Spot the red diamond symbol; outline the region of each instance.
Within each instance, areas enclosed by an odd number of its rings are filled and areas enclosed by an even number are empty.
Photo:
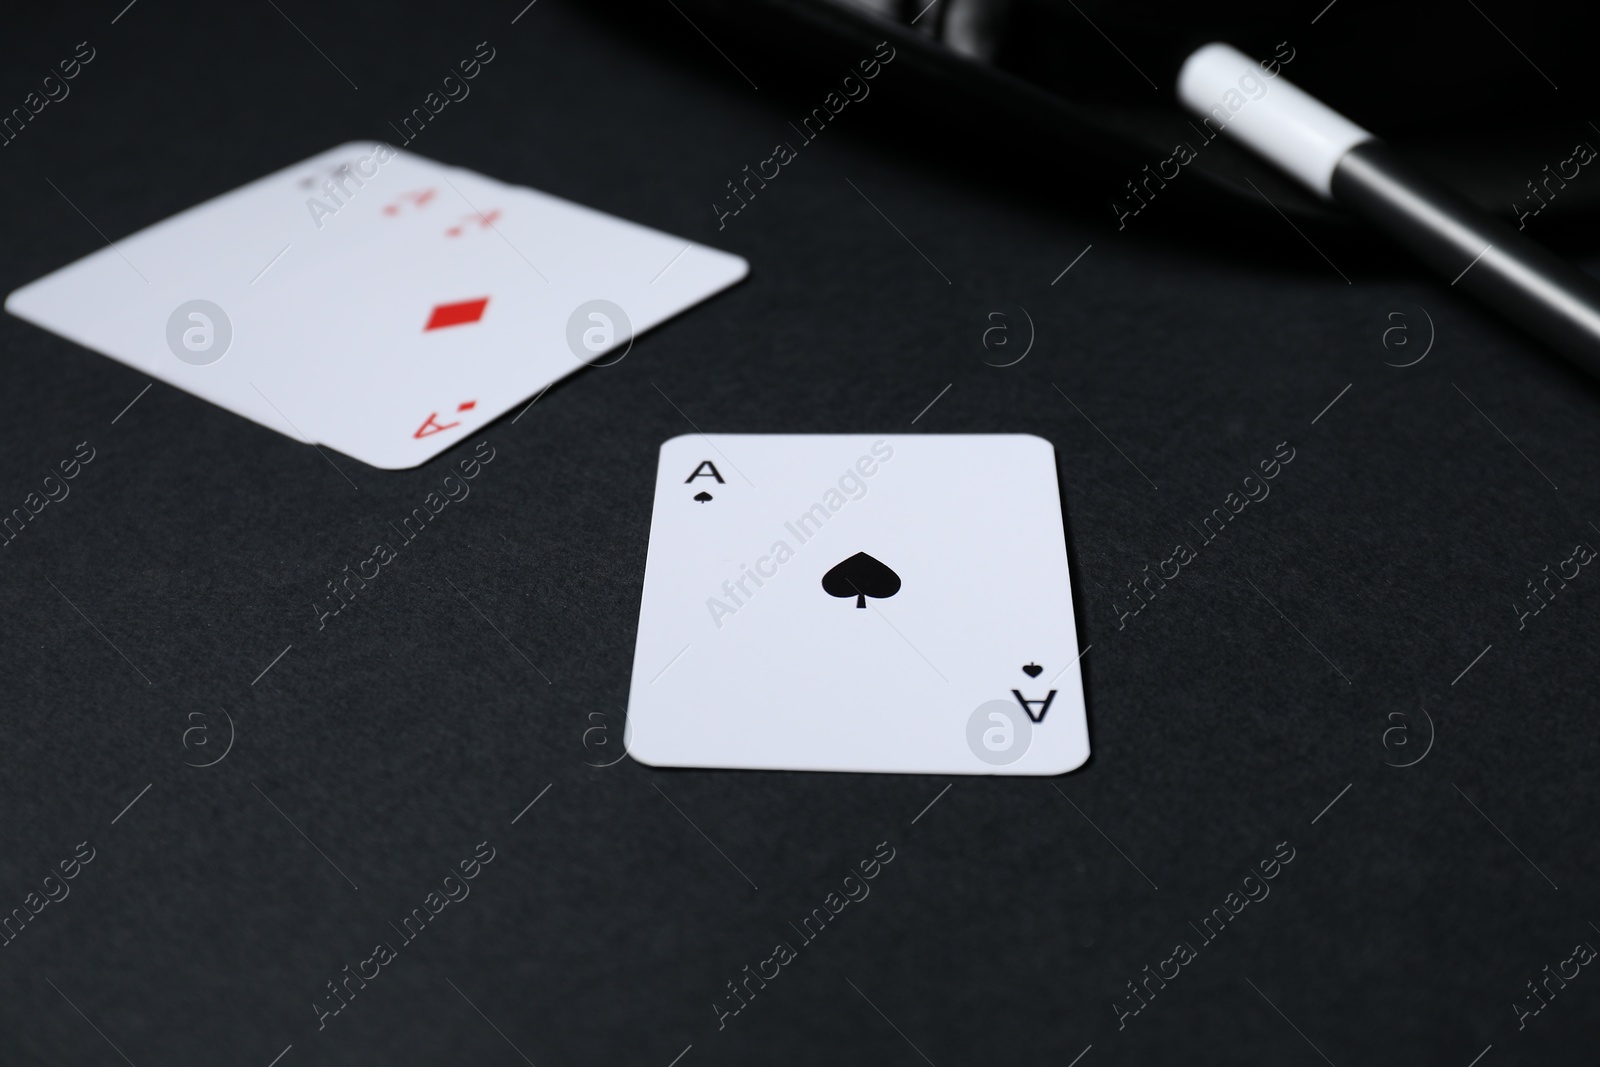
[[[452,326],[477,322],[481,319],[489,298],[484,298],[447,304],[439,304],[433,308],[429,319],[423,332]]]
[[[475,407],[475,400],[464,402],[458,405],[458,412],[470,410]]]

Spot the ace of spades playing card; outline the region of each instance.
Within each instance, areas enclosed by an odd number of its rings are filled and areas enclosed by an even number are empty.
[[[627,750],[637,761],[654,766],[908,773],[1054,775],[1079,767],[1090,754],[1054,447],[1034,435],[695,435],[669,439],[661,448],[627,720]]]

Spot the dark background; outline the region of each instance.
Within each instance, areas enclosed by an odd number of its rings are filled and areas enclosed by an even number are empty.
[[[211,195],[352,138],[380,138],[485,39],[498,56],[411,149],[742,254],[749,280],[644,337],[621,364],[576,375],[484,433],[497,458],[380,580],[319,633],[310,602],[430,491],[469,444],[413,471],[383,472],[335,455],[346,482],[313,450],[160,383],[128,368],[12,318],[1,319],[0,510],[10,511],[84,440],[97,457],[0,557],[0,910],[10,911],[85,839],[97,858],[0,953],[0,1059],[8,1064],[371,1063],[970,1063],[1472,1063],[1578,1063],[1593,1055],[1600,979],[1589,966],[1520,1032],[1512,1003],[1582,940],[1597,944],[1593,568],[1520,629],[1512,602],[1596,531],[1597,386],[1362,233],[1189,197],[1181,182],[1118,233],[1106,204],[1129,176],[1001,122],[946,121],[893,66],[721,233],[709,206],[844,75],[737,47],[724,59],[677,10],[561,3],[423,6],[248,4],[201,12],[143,0],[36,16],[4,33],[0,105],[9,111],[85,38],[98,55],[0,156],[5,292]],[[657,444],[690,426],[709,432],[1035,432],[1056,443],[1079,603],[1093,759],[1053,781],[918,776],[650,771],[620,753]],[[872,888],[721,1032],[710,1005],[883,840],[897,851]],[[498,855],[426,932],[319,1033],[312,1004],[484,839]],[[1284,440],[1295,460],[1147,609],[1118,628],[1125,584],[1160,559]],[[1212,946],[1190,930],[1282,841],[1296,857]],[[1113,1002],[1182,940],[1200,956],[1119,1032]],[[1037,332],[1026,360],[981,342],[997,321],[1021,344],[1025,309]],[[1277,35],[1317,48],[1308,10]],[[1552,163],[1586,135],[1576,99],[1572,133],[1549,146]],[[1347,0],[1320,21],[1384,16]],[[1534,236],[1579,233],[1551,209]],[[1473,28],[1487,64],[1510,46]],[[1502,30],[1535,14],[1494,8]]]

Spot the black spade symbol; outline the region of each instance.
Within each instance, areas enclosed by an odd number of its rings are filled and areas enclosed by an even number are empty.
[[[1021,668],[1027,675],[1033,678],[1037,677],[1042,673],[1043,667],[1035,663],[1029,663]]]
[[[705,491],[701,491],[694,496],[693,499],[701,503],[709,502],[713,499],[712,495]]]
[[[894,596],[901,589],[901,579],[892,569],[865,552],[859,552],[831,568],[822,578],[822,586],[829,595],[842,598],[855,596],[857,608],[866,608],[866,597],[881,599]]]

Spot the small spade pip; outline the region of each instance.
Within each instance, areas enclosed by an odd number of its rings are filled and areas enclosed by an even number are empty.
[[[701,491],[692,498],[699,503],[709,502],[713,499],[712,495],[705,491]]]
[[[894,596],[901,589],[901,580],[898,574],[880,561],[865,552],[859,552],[834,566],[822,577],[822,588],[831,596],[842,598],[855,597],[858,610],[866,608],[866,598],[882,599]]]

